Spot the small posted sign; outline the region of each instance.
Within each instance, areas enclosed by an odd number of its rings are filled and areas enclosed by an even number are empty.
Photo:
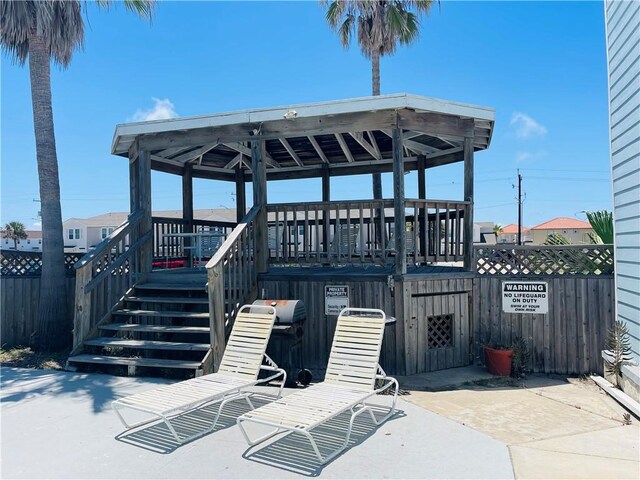
[[[517,313],[548,314],[548,282],[506,281],[502,283],[502,310],[506,313]]]
[[[338,316],[343,309],[349,307],[349,286],[331,286],[327,285],[325,288],[325,315],[331,315]]]

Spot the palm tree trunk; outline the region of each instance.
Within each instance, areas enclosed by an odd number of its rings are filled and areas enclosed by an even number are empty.
[[[378,52],[374,52],[372,56],[372,96],[380,96],[380,56]]]
[[[50,77],[50,54],[45,40],[33,33],[29,39],[29,63],[39,184],[41,207],[43,241],[42,246],[42,269],[40,285],[39,313],[34,346],[40,349],[52,350],[62,348],[70,343],[71,325],[66,314],[66,287],[59,180],[53,120]]]
[[[380,96],[380,58],[379,53],[374,52],[372,56],[372,96]],[[382,180],[381,173],[372,173],[372,179],[373,199],[382,199]],[[381,219],[382,215],[381,209],[376,211],[375,230],[375,239],[377,244],[382,246],[383,227]]]

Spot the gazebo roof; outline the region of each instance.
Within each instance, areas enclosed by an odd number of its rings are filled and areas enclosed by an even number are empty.
[[[423,156],[427,168],[463,160],[463,139],[471,136],[476,151],[486,149],[490,143],[494,122],[494,110],[490,108],[404,94],[389,95],[223,113],[211,115],[117,125],[112,146],[112,154],[126,156],[137,138],[139,148],[150,151],[152,169],[181,175],[186,164],[193,164],[193,177],[236,181],[236,170],[241,169],[248,179],[251,172],[251,140],[265,140],[267,171],[268,179],[321,177],[323,169],[329,168],[331,176],[392,171],[392,128],[403,129],[404,161],[406,170],[416,169],[418,156]]]

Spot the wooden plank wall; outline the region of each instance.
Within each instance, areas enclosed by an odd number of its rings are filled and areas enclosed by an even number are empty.
[[[37,324],[40,284],[40,277],[21,277],[3,276],[0,282],[0,347],[9,348],[16,346],[29,346],[31,336],[36,330]],[[69,336],[71,336],[71,330],[73,326],[73,317],[75,284],[75,277],[66,277],[67,299],[67,312],[69,319]]]
[[[473,281],[472,277],[427,278],[415,279],[408,278],[404,281],[405,289],[409,295],[405,295],[403,320],[404,324],[405,353],[404,360],[404,374],[408,375],[468,365],[471,363],[470,351],[472,327],[470,313],[470,297],[472,293]],[[453,348],[443,348],[429,349],[427,343],[427,316],[452,314],[454,318],[453,325]]]
[[[375,308],[381,309],[389,316],[394,316],[394,303],[392,295],[386,281],[357,281],[302,279],[293,277],[289,280],[277,280],[263,279],[259,281],[259,292],[264,292],[264,298],[271,299],[294,299],[303,301],[306,308],[307,317],[304,327],[302,350],[304,367],[312,371],[315,380],[320,380],[324,375],[337,320],[337,316],[325,316],[324,291],[325,285],[347,285],[349,289],[351,307]],[[381,365],[388,374],[397,374],[396,343],[396,325],[387,325],[382,348]]]
[[[473,281],[474,350],[476,363],[482,363],[482,345],[490,343],[509,344],[519,335],[527,341],[531,355],[529,367],[533,372],[568,374],[584,374],[602,371],[601,351],[604,347],[607,330],[614,322],[614,282],[612,276],[573,277],[569,276],[543,277],[478,276]],[[501,284],[504,280],[545,281],[549,283],[549,313],[544,315],[502,313]]]

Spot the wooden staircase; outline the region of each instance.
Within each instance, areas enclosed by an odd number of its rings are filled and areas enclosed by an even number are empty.
[[[106,321],[98,325],[99,336],[86,339],[82,345],[82,352],[68,359],[67,368],[100,371],[117,374],[186,377],[202,375],[210,348],[209,306],[206,286],[206,273],[186,270],[181,272],[152,272],[144,283],[136,284],[113,309]]]

